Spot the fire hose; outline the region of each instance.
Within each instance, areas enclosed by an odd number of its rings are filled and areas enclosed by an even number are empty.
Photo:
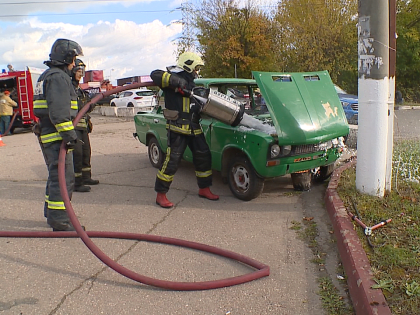
[[[65,176],[65,159],[67,152],[63,141],[60,148],[58,167],[58,172],[60,191],[70,220],[76,231],[74,232],[44,232],[0,231],[0,237],[41,238],[74,238],[79,237],[94,255],[106,265],[115,271],[128,278],[140,283],[165,289],[185,291],[198,290],[207,290],[232,286],[252,281],[270,275],[269,266],[250,258],[237,253],[200,243],[184,240],[154,235],[118,232],[102,231],[85,231],[81,225],[73,209],[67,190]],[[198,282],[181,282],[162,280],[149,277],[142,275],[130,270],[119,264],[104,253],[90,238],[107,238],[122,239],[152,242],[178,246],[197,250],[232,259],[245,264],[256,269],[252,272],[244,275],[223,279]],[[146,83],[134,83],[127,86],[123,86],[98,94],[88,103],[82,108],[74,120],[72,125],[77,125],[81,117],[89,110],[90,106],[106,96],[126,90],[141,87],[155,85],[150,82]]]

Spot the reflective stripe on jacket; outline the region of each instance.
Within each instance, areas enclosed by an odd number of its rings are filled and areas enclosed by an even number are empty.
[[[63,70],[57,67],[51,67],[45,71],[39,78],[34,91],[34,114],[40,119],[41,135],[41,140],[43,144],[64,140],[66,143],[77,140],[77,136],[71,121],[76,117],[78,109],[77,102],[77,96],[72,85],[70,76]]]
[[[197,135],[203,133],[199,121],[199,115],[195,114],[197,119],[193,119],[193,113],[190,112],[190,104],[191,100],[190,97],[185,97],[176,91],[176,87],[172,86],[169,84],[171,76],[178,76],[184,79],[188,84],[185,88],[190,91],[195,87],[193,75],[185,71],[182,71],[174,73],[169,71],[156,70],[151,73],[151,77],[154,83],[158,85],[164,91],[165,104],[165,108],[178,111],[180,117],[175,121],[171,120],[167,120],[166,128],[174,132],[187,135]]]

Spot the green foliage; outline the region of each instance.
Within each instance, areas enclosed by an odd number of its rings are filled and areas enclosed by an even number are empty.
[[[406,294],[409,296],[413,296],[420,297],[420,285],[415,281],[411,281],[413,282],[407,283],[405,284]]]
[[[197,12],[195,19],[197,28],[201,31],[198,39],[203,57],[206,64],[202,71],[202,76],[213,77],[229,77],[252,78],[251,70],[271,71],[276,67],[277,53],[275,53],[275,31],[272,23],[267,14],[262,11],[251,1],[243,8],[239,8],[235,1],[225,0],[203,0],[196,12]]]
[[[179,42],[178,54],[188,49],[192,42],[198,43],[197,50],[203,54],[206,66],[202,71],[202,76],[213,77],[232,77],[251,78],[251,70],[270,71],[305,71],[328,70],[333,81],[350,93],[358,94],[358,63],[357,0],[289,0],[279,1],[275,10],[259,5],[259,0],[248,0],[245,5],[238,0],[201,0],[194,11],[193,23],[199,35],[193,39],[184,39]],[[420,91],[418,84],[420,73],[420,0],[397,0],[397,22],[396,89],[401,91],[406,102],[420,102]]]
[[[378,284],[372,286],[373,289],[379,289],[386,290],[392,293],[394,290],[394,286],[392,280],[383,279],[381,280],[374,279],[374,281]]]
[[[408,101],[420,102],[420,90],[418,87],[418,80],[420,72],[420,0],[397,0],[397,32],[398,36],[397,41],[396,89],[401,91],[404,97]]]
[[[328,70],[333,81],[348,89],[352,85],[343,83],[343,78],[354,80],[357,76],[351,77],[350,73],[357,74],[357,36],[355,16],[357,12],[356,1],[298,0],[281,1],[275,19],[279,25],[281,37],[282,53],[286,71],[307,71]]]

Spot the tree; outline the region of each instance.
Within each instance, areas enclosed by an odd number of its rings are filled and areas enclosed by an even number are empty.
[[[284,0],[279,3],[275,19],[279,26],[282,57],[285,71],[292,71],[296,72],[305,71],[328,70],[333,81],[337,83],[350,92],[357,92],[357,31],[356,27],[357,19],[357,1],[351,0]]]
[[[397,32],[398,36],[397,40],[396,75],[396,89],[401,91],[405,99],[420,102],[419,78],[420,74],[420,0],[397,0]]]
[[[251,78],[251,70],[270,71],[276,70],[278,62],[278,56],[276,40],[276,34],[273,22],[268,16],[268,14],[258,9],[256,3],[251,0],[242,8],[238,8],[238,3],[234,0],[203,0],[200,4],[196,11],[195,24],[199,30],[198,41],[200,46],[199,50],[202,54],[206,64],[202,72],[204,76],[221,77],[230,77]]]

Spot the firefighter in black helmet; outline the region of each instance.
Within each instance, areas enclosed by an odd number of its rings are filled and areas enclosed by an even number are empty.
[[[95,185],[99,184],[99,180],[95,180],[91,178],[91,149],[89,136],[88,134],[91,130],[90,116],[86,113],[80,120],[75,127],[76,132],[79,140],[76,145],[73,152],[73,158],[75,177],[75,182],[74,191],[81,192],[88,192],[92,189],[89,185]],[[75,59],[75,66],[72,70],[72,82],[78,98],[78,110],[80,111],[90,99],[87,92],[80,88],[79,82],[84,75],[86,66],[81,59]],[[94,108],[92,106],[88,113]]]
[[[72,123],[78,111],[77,96],[70,77],[71,71],[75,64],[75,56],[83,56],[83,51],[79,44],[74,41],[66,39],[57,39],[54,43],[49,56],[50,60],[43,62],[50,68],[43,72],[38,81],[34,90],[34,113],[39,119],[39,127],[34,129],[39,137],[41,147],[49,173],[46,188],[44,214],[47,218],[47,223],[56,231],[75,231],[68,216],[60,190],[58,179],[58,163],[60,147],[62,142],[66,144],[67,152],[65,160],[65,175],[68,194],[71,200],[74,183],[74,174],[72,156],[69,152],[73,149],[77,142],[77,135]]]
[[[155,184],[155,190],[157,193],[156,203],[164,208],[170,208],[174,204],[168,200],[166,196],[187,145],[191,149],[193,156],[193,162],[195,166],[195,172],[199,189],[198,196],[212,200],[218,200],[220,197],[212,193],[209,188],[212,184],[211,154],[200,125],[200,108],[186,91],[190,91],[195,87],[194,80],[204,63],[198,55],[192,52],[184,52],[179,56],[176,66],[167,67],[167,71],[155,70],[151,72],[151,77],[154,83],[158,85],[164,91],[165,107],[164,115],[167,120],[166,127],[168,131],[168,148],[166,154],[166,158],[160,170],[158,171]]]

